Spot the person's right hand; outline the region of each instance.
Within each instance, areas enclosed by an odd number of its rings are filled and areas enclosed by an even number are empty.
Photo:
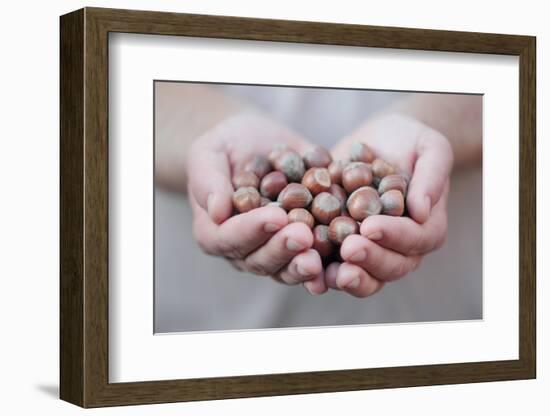
[[[288,224],[287,214],[282,208],[268,206],[259,208],[232,217],[232,195],[234,191],[231,179],[233,173],[238,171],[255,155],[267,155],[277,143],[284,143],[301,154],[312,145],[298,134],[255,112],[245,111],[228,117],[195,140],[189,152],[187,161],[188,193],[193,212],[193,233],[200,247],[208,254],[225,257],[238,269],[256,274],[270,276],[279,281],[288,284],[302,283],[311,294],[321,294],[327,290],[320,255],[312,248],[313,238],[311,230],[304,224],[298,223]]]

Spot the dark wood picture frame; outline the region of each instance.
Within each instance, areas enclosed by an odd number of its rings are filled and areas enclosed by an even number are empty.
[[[535,319],[536,209],[535,86],[536,38],[527,36],[444,31],[184,14],[92,8],[85,8],[60,17],[60,190],[60,398],[83,407],[92,407],[341,391],[536,378],[536,334]],[[108,34],[114,32],[339,45],[510,55],[518,56],[520,69],[519,95],[520,135],[519,225],[520,229],[519,276],[519,359],[515,360],[313,372],[120,383],[108,383],[108,63]]]

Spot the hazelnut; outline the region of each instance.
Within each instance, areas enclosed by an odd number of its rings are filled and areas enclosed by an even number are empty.
[[[234,176],[232,180],[234,188],[238,189],[242,187],[252,187],[257,189],[259,184],[259,179],[254,173],[246,171],[241,171]]]
[[[357,161],[367,163],[371,163],[375,159],[374,154],[370,148],[366,144],[359,142],[354,142],[350,149],[350,157],[351,161]]]
[[[393,174],[395,171],[392,165],[385,161],[381,159],[375,159],[372,163],[372,172],[374,176],[379,178],[383,178],[388,175]]]
[[[261,201],[260,206],[263,207],[268,205],[272,202],[271,200],[267,198],[262,196],[261,199]]]
[[[344,168],[347,164],[348,162],[340,160],[335,160],[337,161],[333,161],[328,167],[328,170],[331,178],[331,182],[334,184],[341,184],[342,182],[342,173]]]
[[[314,227],[313,234],[314,240],[312,248],[318,252],[320,256],[325,258],[330,256],[333,253],[334,247],[333,243],[329,239],[328,234],[329,226],[320,224]]]
[[[362,221],[369,216],[379,214],[383,208],[378,193],[374,188],[367,186],[358,189],[349,196],[347,203],[347,208],[352,218],[358,221]]]
[[[300,184],[294,183],[290,183],[281,191],[278,197],[278,202],[280,202],[282,208],[288,211],[294,208],[305,208],[310,204],[312,200],[312,196],[310,192],[307,188]]]
[[[329,226],[328,233],[328,237],[330,241],[336,244],[340,245],[348,235],[355,234],[359,233],[359,228],[358,223],[354,219],[347,217],[343,216],[339,216],[332,220]]]
[[[328,192],[332,195],[339,199],[341,203],[341,208],[343,212],[346,208],[347,194],[343,187],[337,184],[332,184],[330,187]]]
[[[285,175],[281,172],[277,171],[273,171],[265,175],[262,179],[260,185],[260,191],[261,195],[267,198],[271,199],[275,199],[282,190],[287,186],[288,182]]]
[[[292,150],[287,149],[282,151],[274,161],[274,168],[284,173],[287,178],[289,182],[300,182],[305,172],[305,168],[304,163],[302,159],[298,153]]]
[[[261,197],[259,193],[256,188],[250,187],[242,187],[235,191],[232,198],[235,209],[240,213],[244,213],[256,208],[260,207],[261,203]]]
[[[322,192],[328,191],[331,185],[330,175],[326,168],[313,167],[306,171],[302,179],[302,183],[312,194],[314,196]]]
[[[393,189],[386,192],[380,197],[381,202],[383,207],[382,210],[382,214],[393,216],[402,216],[404,212],[404,198],[402,193],[398,190]]]
[[[328,150],[321,146],[317,146],[307,151],[304,155],[303,158],[306,168],[318,167],[327,168],[332,161],[332,158]]]
[[[271,171],[271,167],[270,163],[267,158],[263,156],[257,155],[252,159],[245,165],[244,170],[245,171],[254,173],[261,180],[265,175]]]
[[[275,167],[275,162],[276,160],[282,152],[288,149],[288,145],[280,143],[278,144],[274,145],[272,150],[268,155],[268,160],[272,166],[273,167]]]
[[[322,192],[316,196],[313,200],[311,208],[311,212],[317,221],[322,224],[329,224],[333,219],[341,214],[341,202],[339,199],[327,192]]]
[[[366,163],[362,162],[352,162],[347,164],[342,173],[342,182],[343,186],[348,193],[350,193],[361,187],[366,186],[371,184],[373,176],[372,175],[371,169]]]
[[[407,180],[403,176],[395,174],[386,176],[381,179],[378,189],[379,193],[383,194],[388,191],[393,189],[398,190],[404,195],[406,195],[407,187]]]
[[[311,230],[315,224],[315,220],[311,213],[307,210],[303,208],[294,208],[288,212],[288,223],[300,222],[306,224]]]

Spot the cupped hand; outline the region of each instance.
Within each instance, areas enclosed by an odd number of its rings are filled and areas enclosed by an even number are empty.
[[[396,217],[381,215],[368,217],[362,222],[359,235],[348,236],[339,250],[343,263],[332,263],[327,269],[325,275],[327,287],[343,290],[357,297],[367,297],[379,291],[385,283],[399,278],[416,269],[424,255],[439,248],[446,238],[447,226],[447,201],[449,189],[449,177],[453,164],[453,153],[447,140],[442,134],[411,117],[397,113],[380,115],[368,121],[339,143],[332,152],[335,159],[346,159],[353,143],[358,141],[366,144],[372,149],[376,156],[392,164],[401,173],[407,175],[410,179],[406,200],[406,206],[409,217]]]
[[[233,174],[241,169],[255,155],[267,155],[276,144],[284,143],[301,154],[311,146],[303,137],[260,114],[252,111],[243,111],[222,121],[194,141],[187,159],[188,193],[193,212],[193,233],[200,247],[208,254],[225,257],[239,270],[272,277],[276,280],[288,284],[302,283],[310,293],[319,294],[326,290],[323,268],[319,254],[312,249],[313,237],[311,230],[305,224],[297,223],[288,224],[287,213],[281,208],[269,206],[254,209],[248,212],[233,216],[232,196],[234,191],[231,179]]]

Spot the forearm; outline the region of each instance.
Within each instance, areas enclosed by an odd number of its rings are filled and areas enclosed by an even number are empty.
[[[445,135],[453,149],[455,167],[459,167],[480,162],[482,155],[482,97],[477,95],[429,94],[415,94],[393,105],[392,110],[400,112],[411,116]]]
[[[181,83],[161,83],[156,86],[155,125],[155,180],[160,186],[177,191],[185,192],[187,183],[186,166],[187,153],[192,142],[202,134],[223,120],[246,108],[245,104],[223,94],[211,86]]]

